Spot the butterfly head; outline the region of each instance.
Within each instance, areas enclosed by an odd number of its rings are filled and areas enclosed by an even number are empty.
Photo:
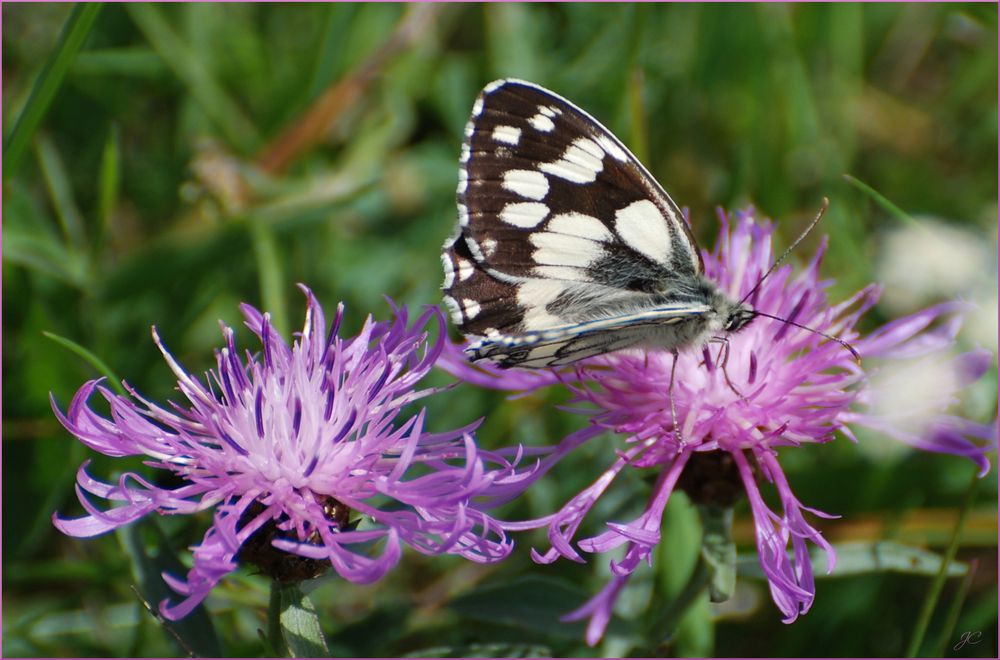
[[[724,319],[723,330],[728,333],[734,333],[739,331],[751,322],[757,315],[754,310],[744,303],[741,303],[732,308]]]
[[[734,301],[716,288],[708,297],[709,306],[715,311],[716,320],[713,324],[716,331],[720,330],[728,335],[738,332],[748,325],[758,315],[748,303]]]

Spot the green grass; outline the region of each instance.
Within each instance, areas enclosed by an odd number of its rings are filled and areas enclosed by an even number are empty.
[[[237,326],[240,301],[268,308],[284,331],[298,327],[304,304],[294,283],[308,283],[327,307],[346,301],[345,330],[355,331],[366,314],[389,315],[382,295],[415,306],[440,302],[439,247],[455,222],[454,192],[462,128],[478,89],[501,75],[528,78],[571,98],[615,130],[690,214],[698,239],[710,243],[718,227],[714,209],[753,206],[776,221],[786,246],[829,196],[830,212],[792,261],[808,255],[824,232],[832,237],[824,269],[836,300],[875,280],[886,233],[930,216],[996,246],[997,190],[997,10],[995,5],[595,5],[192,4],[4,5],[3,206],[3,496],[4,654],[8,656],[156,656],[182,653],[128,587],[148,579],[142,558],[163,534],[182,562],[209,519],[159,520],[161,530],[83,540],[64,538],[49,523],[53,511],[79,515],[72,478],[84,459],[98,478],[142,466],[134,459],[112,460],[84,449],[57,423],[49,407],[50,392],[64,407],[84,380],[115,373],[157,401],[174,396],[172,376],[149,338],[151,324],[189,371],[209,369],[221,319]],[[635,653],[643,647],[611,634],[603,647],[587,648],[577,627],[535,625],[599,589],[606,577],[606,559],[536,567],[526,553],[545,538],[529,535],[510,560],[491,570],[408,552],[399,567],[378,585],[327,584],[313,594],[333,655],[473,654],[578,656]],[[876,573],[820,582],[814,610],[785,627],[760,581],[739,580],[744,611],[708,621],[704,602],[668,618],[681,626],[671,651],[723,655],[898,655],[906,650],[931,577]],[[844,522],[819,525],[835,540],[898,540],[943,553],[966,491],[969,465],[957,458],[899,452],[877,455],[842,440],[788,459],[789,479],[803,503],[844,516]],[[978,485],[957,557],[981,563],[972,580],[947,579],[918,654],[951,648],[965,631],[982,631],[983,642],[958,654],[996,657],[996,471]],[[464,386],[442,396],[431,408],[431,427],[445,429],[488,414],[480,439],[484,445],[555,441],[580,423],[550,407],[557,394],[512,402]],[[268,596],[266,580],[243,571],[224,583],[207,602],[224,655],[260,655]],[[584,449],[519,505],[519,515],[545,515],[590,481],[613,441]],[[995,416],[995,368],[960,409],[982,421]],[[650,487],[638,478],[620,483],[612,518],[624,520]],[[307,120],[324,97],[332,109],[312,132]],[[858,531],[858,521],[885,522],[881,537]],[[635,579],[640,586],[670,579],[647,570]],[[870,328],[891,316],[882,305],[869,314]],[[405,39],[393,35],[402,20],[417,25]],[[736,535],[742,553],[752,548],[752,537]],[[641,611],[641,587],[628,604]],[[982,279],[996,291],[995,268]]]

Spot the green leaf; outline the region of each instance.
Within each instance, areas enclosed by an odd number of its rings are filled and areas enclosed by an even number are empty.
[[[101,230],[106,235],[110,233],[113,214],[117,205],[121,183],[119,129],[114,123],[110,128],[108,136],[101,154],[98,178],[98,212]]]
[[[546,646],[529,644],[493,643],[484,643],[464,646],[441,646],[422,649],[405,654],[401,657],[428,658],[524,658],[552,657],[552,649]]]
[[[711,578],[708,586],[711,601],[715,603],[726,602],[735,591],[737,550],[732,538],[733,508],[707,505],[699,505],[698,510],[702,521],[703,531],[701,555],[708,567]]]
[[[258,218],[254,217],[249,219],[249,230],[256,262],[263,309],[270,314],[272,326],[283,336],[287,336],[289,326],[288,321],[289,317],[285,292],[284,260],[281,256],[278,243],[273,230],[269,225]]]
[[[452,600],[448,607],[464,617],[541,632],[553,637],[580,639],[585,632],[585,623],[580,621],[566,622],[559,620],[562,616],[578,608],[592,595],[573,583],[545,576],[524,576],[499,585],[488,585]],[[625,635],[629,630],[629,626],[619,618],[612,618],[608,630],[610,634]]]
[[[151,613],[180,648],[188,653],[204,657],[219,657],[223,654],[214,628],[204,605],[199,605],[187,616],[180,620],[167,622],[159,614],[157,608],[161,600],[179,598],[162,579],[162,573],[166,572],[176,575],[183,575],[187,570],[173,552],[171,545],[155,521],[148,519],[118,528],[116,534],[122,547],[130,559],[134,578],[138,585],[137,589],[150,608]],[[152,548],[143,540],[143,531],[150,532],[155,542]]]
[[[3,172],[3,180],[7,181],[15,172],[40,123],[46,114],[73,61],[91,30],[103,3],[78,3],[74,7],[60,35],[56,45],[34,85],[30,95],[14,127],[5,141],[2,160]]]
[[[120,395],[127,394],[121,384],[121,380],[103,360],[85,348],[69,339],[43,330],[42,334],[48,338],[66,348],[77,355],[82,358],[108,379],[110,386]]]
[[[48,191],[51,202],[61,226],[67,243],[78,251],[85,247],[84,223],[74,197],[65,164],[55,145],[44,133],[40,133],[35,141],[37,159]]]
[[[951,576],[951,570],[959,563],[954,561],[962,536],[962,532],[968,513],[971,508],[980,477],[974,469],[970,474],[970,479],[957,520],[943,558],[939,561],[936,572],[926,595],[907,648],[907,657],[916,657],[923,642],[929,623],[941,594],[946,578]],[[961,564],[962,572],[968,571],[968,565]]]
[[[317,48],[308,82],[303,91],[303,101],[317,97],[343,71],[346,57],[350,54],[346,50],[344,35],[349,33],[360,6],[353,3],[330,3],[325,6],[327,14],[321,38]]]
[[[893,216],[905,223],[916,226],[919,225],[918,221],[873,188],[856,178],[848,174],[844,174],[842,178],[873,199],[876,203]]]
[[[100,76],[133,77],[141,79],[159,79],[168,77],[170,72],[159,55],[150,48],[144,46],[128,47],[90,50],[80,53],[72,65],[71,72],[74,76]]]
[[[480,6],[485,15],[486,35],[486,48],[495,72],[504,75],[510,75],[529,80],[540,80],[540,63],[547,59],[538,56],[539,25],[530,6],[514,3],[488,3]]]
[[[271,640],[279,643],[287,650],[291,657],[328,657],[330,653],[320,625],[318,614],[312,602],[303,592],[298,582],[283,583],[273,582],[271,605],[269,617],[272,623],[277,619],[277,628],[280,638]]]
[[[250,119],[244,114],[237,103],[231,99],[202,61],[195,57],[190,49],[177,34],[164,17],[161,7],[146,3],[125,5],[130,16],[165,63],[188,88],[191,95],[202,109],[235,148],[244,153],[249,153],[259,145],[260,138]]]
[[[684,657],[706,657],[714,654],[714,626],[706,587],[709,581],[709,571],[704,561],[699,561],[703,530],[694,506],[683,492],[674,491],[665,510],[662,528],[662,539],[656,550],[655,568],[657,572],[656,595],[645,621],[647,643],[657,644],[640,650],[641,655],[674,655]]]
[[[4,262],[17,263],[31,270],[47,275],[79,289],[86,289],[88,265],[82,255],[65,247],[54,233],[39,231],[33,232],[15,224],[11,220],[17,211],[11,213],[5,205],[5,221],[2,242]]]
[[[700,539],[702,532],[698,517],[686,494],[678,490],[672,494],[665,508],[660,541],[657,547],[655,565],[657,572],[658,588],[662,590],[664,599],[673,600],[682,592],[697,568]]]
[[[860,542],[835,545],[837,556],[837,565],[831,577],[837,577],[874,572],[894,572],[918,575],[935,575],[942,567],[942,556],[933,552],[892,542],[880,542],[874,543]],[[967,572],[967,565],[960,563],[950,563],[947,573],[950,576],[961,576]]]
[[[816,578],[838,578],[880,572],[892,572],[931,576],[936,575],[941,568],[943,559],[939,554],[893,542],[854,542],[833,545],[837,556],[836,568],[829,576],[824,570],[815,570]],[[756,554],[749,554],[738,557],[738,571],[741,576],[759,579],[765,578]],[[947,575],[953,577],[965,575],[967,568],[965,564],[953,562],[948,565]],[[812,549],[811,558],[814,567],[822,567],[825,563],[825,553],[818,549]]]

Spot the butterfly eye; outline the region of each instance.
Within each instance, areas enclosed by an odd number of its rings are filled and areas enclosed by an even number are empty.
[[[754,311],[744,308],[738,308],[729,318],[725,326],[725,331],[730,333],[738,331],[747,325],[756,315]]]

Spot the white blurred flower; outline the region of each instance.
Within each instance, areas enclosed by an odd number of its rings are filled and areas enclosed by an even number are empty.
[[[996,234],[984,235],[932,218],[920,217],[916,223],[898,227],[885,235],[875,264],[876,278],[884,284],[885,290],[880,302],[891,316],[911,312],[933,302],[958,299],[971,303],[974,307],[968,315],[962,334],[970,343],[997,351],[997,291]]]

